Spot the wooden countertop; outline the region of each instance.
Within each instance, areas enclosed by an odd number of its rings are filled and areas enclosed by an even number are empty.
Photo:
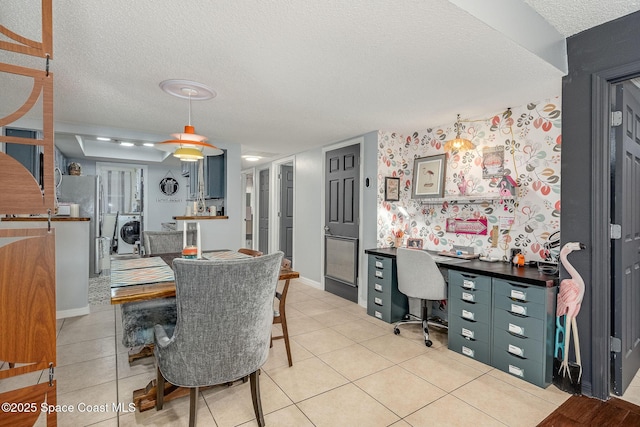
[[[173,216],[174,221],[175,220],[213,220],[228,219],[228,216],[211,216],[203,215],[201,216]]]
[[[20,222],[47,221],[49,217],[45,216],[35,216],[31,217],[19,217],[1,218],[0,221],[4,222],[14,221]],[[75,222],[90,221],[92,218],[84,217],[80,217],[58,216],[52,216],[51,219],[52,222]]]
[[[521,267],[517,267],[505,262],[487,262],[476,259],[470,260],[463,262],[456,258],[451,258],[451,263],[444,261],[436,261],[438,266],[454,270],[500,278],[506,280],[513,280],[534,285],[548,287],[557,286],[559,279],[558,275],[548,275],[539,272],[537,268],[528,266]],[[365,253],[390,258],[396,258],[396,248],[375,248],[365,250]],[[438,254],[435,252],[427,251],[434,256]]]

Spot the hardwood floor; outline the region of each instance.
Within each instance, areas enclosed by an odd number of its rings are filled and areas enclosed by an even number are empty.
[[[640,406],[635,405],[620,399],[612,398],[607,401],[603,401],[582,396],[572,396],[539,424],[538,427],[593,426],[640,426]]]

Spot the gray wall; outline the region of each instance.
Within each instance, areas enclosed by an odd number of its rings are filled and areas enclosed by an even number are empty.
[[[593,155],[592,150],[605,152],[609,142],[593,131],[594,124],[592,104],[593,100],[592,81],[595,74],[640,60],[640,11],[588,30],[571,37],[567,41],[569,73],[563,80],[563,132],[561,177],[562,211],[561,220],[562,244],[571,241],[579,241],[586,244],[587,250],[572,254],[571,260],[586,282],[586,291],[578,319],[583,369],[583,393],[604,399],[609,395],[608,375],[609,369],[608,343],[610,331],[606,330],[604,319],[608,314],[611,282],[601,274],[609,264],[608,241],[599,243],[593,240],[595,234],[606,233],[606,227],[594,222],[593,208],[608,218],[608,198],[601,193],[608,191],[606,160]],[[596,180],[591,178],[597,174],[604,183],[602,188],[595,187]],[[561,278],[569,277],[563,270]]]

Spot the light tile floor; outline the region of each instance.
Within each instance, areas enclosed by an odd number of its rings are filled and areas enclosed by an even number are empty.
[[[275,342],[260,379],[262,402],[267,426],[402,426],[463,425],[471,423],[475,426],[535,426],[570,396],[552,386],[542,389],[448,350],[446,334],[432,332],[432,348],[425,348],[419,327],[403,326],[401,336],[394,336],[392,326],[367,315],[364,308],[294,280],[291,284],[287,301],[287,312],[294,365],[288,368],[283,340]],[[74,406],[75,412],[59,413],[59,426],[188,426],[188,397],[165,403],[163,411],[128,412],[133,391],[145,386],[155,375],[153,357],[139,360],[130,365],[127,360],[127,349],[121,345],[120,309],[116,306],[94,306],[89,315],[58,321],[58,365],[55,371],[58,388],[58,404]],[[255,426],[249,383],[230,386],[217,386],[200,393],[198,426]],[[0,381],[0,392],[47,380],[47,374],[38,372]],[[640,375],[634,381],[623,398],[640,405]]]

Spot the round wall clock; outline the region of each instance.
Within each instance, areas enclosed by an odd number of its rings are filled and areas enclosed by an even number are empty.
[[[172,196],[172,195],[176,194],[179,188],[179,182],[174,178],[169,176],[164,178],[160,181],[159,187],[162,193],[168,196]]]

